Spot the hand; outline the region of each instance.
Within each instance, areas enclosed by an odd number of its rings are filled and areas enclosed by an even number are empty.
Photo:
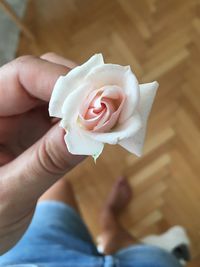
[[[27,228],[32,218],[37,200],[45,191],[68,171],[82,160],[83,157],[70,155],[67,150],[66,146],[63,139],[64,135],[64,131],[58,126],[58,122],[48,117],[48,105],[53,87],[59,76],[67,73],[75,64],[54,54],[46,54],[41,58],[26,56],[17,59],[0,68],[0,254],[4,253],[18,241]]]

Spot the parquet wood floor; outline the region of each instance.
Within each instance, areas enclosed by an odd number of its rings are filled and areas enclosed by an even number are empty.
[[[159,233],[171,226],[179,224],[187,228],[192,242],[192,252],[194,260],[191,266],[200,266],[200,260],[200,99],[200,0],[195,0],[100,0],[31,0],[26,13],[25,21],[35,36],[37,42],[31,43],[22,34],[17,55],[32,53],[39,55],[48,51],[53,51],[81,63],[96,52],[102,52],[107,62],[123,64],[130,64],[142,83],[158,79],[160,86],[150,118],[144,156],[139,159],[116,146],[108,146],[95,165],[92,159],[88,159],[69,175],[72,180],[83,214],[94,236],[99,233],[98,217],[105,199],[116,177],[121,174],[126,174],[134,190],[134,198],[122,217],[122,221],[129,231],[139,238],[152,232]]]

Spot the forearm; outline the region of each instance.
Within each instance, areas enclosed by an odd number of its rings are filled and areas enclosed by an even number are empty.
[[[51,158],[53,153],[49,147],[44,148],[44,143],[42,139],[41,139],[17,158],[16,159],[0,168],[0,246],[0,253],[3,253],[14,245],[21,237],[30,223],[35,206],[39,197],[61,177],[65,172],[69,170],[72,166],[69,167],[69,163],[66,163],[62,166],[56,167],[55,160]],[[54,160],[54,163],[51,161]]]
[[[30,223],[35,206],[39,197],[61,177],[86,157],[75,157],[67,152],[66,147],[63,141],[63,131],[55,125],[46,135],[12,162],[0,168],[0,249],[0,253],[4,252],[15,244],[20,238]]]
[[[13,220],[13,215],[15,214],[19,217],[23,216],[27,211],[30,207],[34,206],[40,196],[54,183],[63,175],[64,171],[56,174],[56,172],[50,174],[47,170],[47,163],[42,166],[41,159],[38,159],[40,153],[42,153],[37,150],[40,150],[40,141],[33,146],[27,150],[16,159],[0,168],[0,219],[0,226],[4,220],[8,223]],[[47,161],[47,155],[40,155],[45,157],[46,161]]]
[[[10,164],[9,164],[2,169],[0,169],[0,178],[1,176],[0,185],[0,250],[0,255],[4,253],[8,250],[14,246],[24,233],[31,221],[38,198],[55,182],[57,181],[58,177],[53,177],[53,175],[47,179],[41,176],[39,180],[37,176],[38,175],[34,175],[34,171],[29,171],[28,163],[25,169],[19,162],[20,157]]]
[[[1,255],[5,253],[15,245],[20,239],[23,235],[27,229],[30,223],[34,212],[34,208],[32,209],[30,209],[24,216],[20,218],[18,217],[9,224],[3,224],[3,222],[1,222],[0,227],[0,255]],[[2,214],[0,210],[0,218],[4,217],[4,214],[6,218],[6,216],[3,210]]]

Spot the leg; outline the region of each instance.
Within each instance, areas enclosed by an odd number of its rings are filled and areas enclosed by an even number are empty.
[[[125,230],[119,221],[119,217],[121,213],[128,204],[132,197],[132,193],[131,188],[127,181],[124,177],[120,177],[114,185],[102,212],[101,217],[101,227],[102,231],[99,237],[99,242],[102,249],[105,254],[110,254],[114,253],[120,249],[139,242],[132,236],[128,233],[126,229]]]
[[[39,202],[51,200],[59,201],[69,205],[79,213],[78,203],[77,203],[71,183],[64,178],[63,178],[56,183],[48,190],[42,195],[38,201]]]
[[[55,212],[57,218],[57,222],[56,224],[58,228],[59,220],[63,226],[59,226],[64,229],[63,236],[68,234],[72,235],[77,239],[85,241],[89,244],[92,249],[96,254],[96,248],[94,245],[93,241],[89,232],[81,217],[80,211],[75,196],[72,185],[68,180],[63,177],[63,178],[56,183],[42,195],[38,201],[38,205],[37,205],[39,209],[44,209],[44,212],[48,211],[49,208],[44,206],[51,206],[55,206],[54,214]],[[65,206],[63,211],[59,211],[59,207],[61,204]],[[55,223],[55,218],[51,218]]]

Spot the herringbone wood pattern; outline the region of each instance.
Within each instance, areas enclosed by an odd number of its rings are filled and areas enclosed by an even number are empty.
[[[192,242],[192,249],[194,260],[191,266],[199,266],[200,260],[200,121],[200,16],[200,0],[108,0],[58,0],[32,0],[29,4],[25,20],[36,37],[36,44],[30,44],[25,37],[21,36],[18,54],[39,54],[49,51],[53,51],[78,62],[84,61],[93,54],[97,52],[103,53],[107,62],[123,64],[130,64],[141,82],[147,82],[157,79],[161,85],[150,117],[144,156],[139,159],[116,146],[108,146],[95,165],[92,159],[87,160],[69,175],[72,179],[83,214],[94,235],[98,234],[98,217],[104,201],[116,177],[120,174],[126,174],[134,190],[134,199],[124,214],[122,221],[129,231],[139,238],[152,232],[159,233],[173,225],[180,224],[187,228]]]

